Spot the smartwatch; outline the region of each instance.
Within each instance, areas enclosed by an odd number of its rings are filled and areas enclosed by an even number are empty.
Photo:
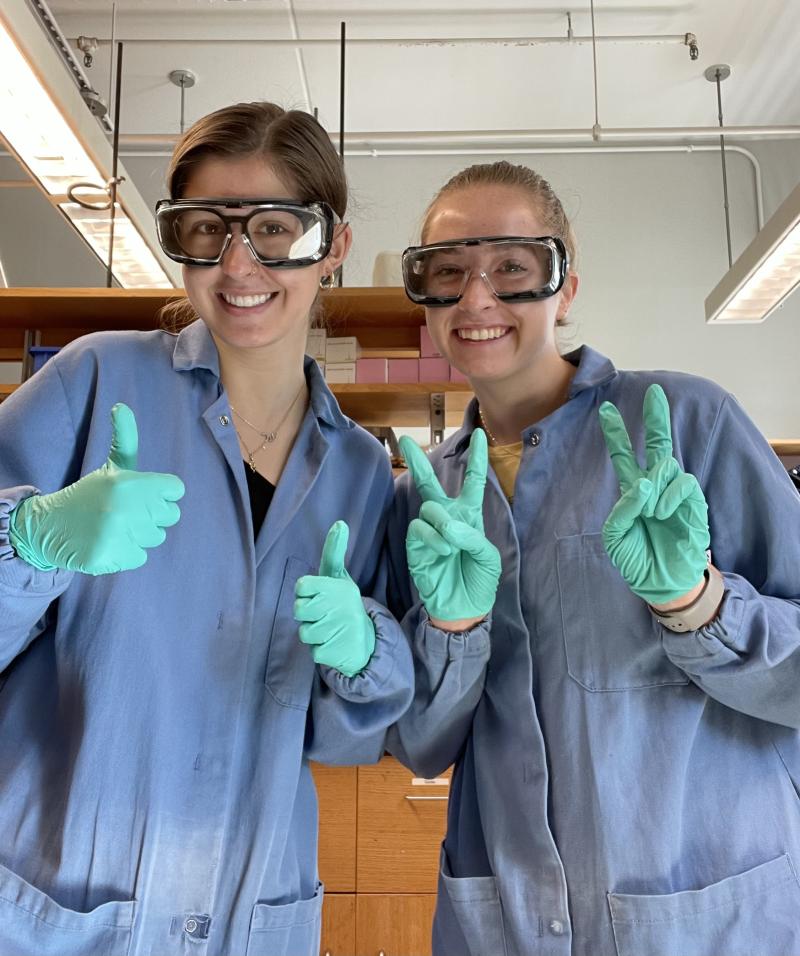
[[[692,603],[683,608],[672,611],[666,611],[655,609],[652,605],[648,605],[653,614],[660,623],[671,631],[681,633],[696,630],[708,623],[715,617],[724,593],[724,580],[721,573],[710,563],[704,571],[704,585],[702,590]]]

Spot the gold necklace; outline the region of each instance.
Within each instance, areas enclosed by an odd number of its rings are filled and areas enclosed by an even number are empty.
[[[487,435],[488,440],[491,445],[497,445],[497,440],[489,428],[487,424],[480,405],[478,406],[479,418],[482,426]]]
[[[263,432],[236,410],[232,404],[230,405],[232,413],[256,432],[262,439],[261,443],[252,450],[248,449],[241,434],[234,424],[234,428],[244,451],[246,452],[249,466],[253,472],[257,471],[254,456],[260,452],[266,445],[273,442],[277,439],[280,429],[305,388],[306,384],[305,379],[298,392],[278,424],[272,431]]]

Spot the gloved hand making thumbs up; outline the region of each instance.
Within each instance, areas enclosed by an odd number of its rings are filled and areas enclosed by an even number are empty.
[[[375,628],[364,607],[359,589],[346,570],[344,562],[349,538],[349,527],[344,521],[338,521],[329,529],[323,549],[318,575],[307,575],[298,579],[295,590],[294,618],[301,624],[299,630],[301,642],[313,645],[312,655],[315,662],[335,668],[348,677],[354,676],[364,668],[372,655],[375,644]]]
[[[30,497],[21,502],[10,515],[9,540],[18,556],[40,570],[66,569],[96,575],[138,568],[147,561],[146,549],[160,545],[167,537],[164,529],[177,523],[181,513],[175,502],[184,495],[183,481],[174,475],[137,471],[138,433],[134,414],[128,406],[118,403],[111,410],[113,435],[108,459],[101,467],[58,492]]]

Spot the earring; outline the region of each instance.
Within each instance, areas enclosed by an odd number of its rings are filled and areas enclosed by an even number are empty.
[[[330,289],[333,285],[333,276],[329,273],[325,273],[320,277],[319,284],[320,289]]]

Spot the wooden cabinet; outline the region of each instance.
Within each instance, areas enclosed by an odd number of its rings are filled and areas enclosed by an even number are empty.
[[[319,799],[319,862],[321,878],[326,886],[320,956],[393,956],[429,956],[438,871],[439,846],[444,835],[450,772],[432,782],[417,778],[391,757],[384,757],[378,764],[351,768],[312,766]]]
[[[356,898],[356,956],[431,956],[431,927],[435,904],[435,896],[431,894],[417,895],[386,895],[358,894]]]
[[[352,894],[334,894],[326,892],[323,904],[320,956],[355,956],[357,951],[356,934],[356,896]]]
[[[446,814],[450,772],[433,782],[418,778],[392,758],[384,758],[378,765],[360,767],[358,773],[357,893],[436,893],[439,849],[446,827]]]

